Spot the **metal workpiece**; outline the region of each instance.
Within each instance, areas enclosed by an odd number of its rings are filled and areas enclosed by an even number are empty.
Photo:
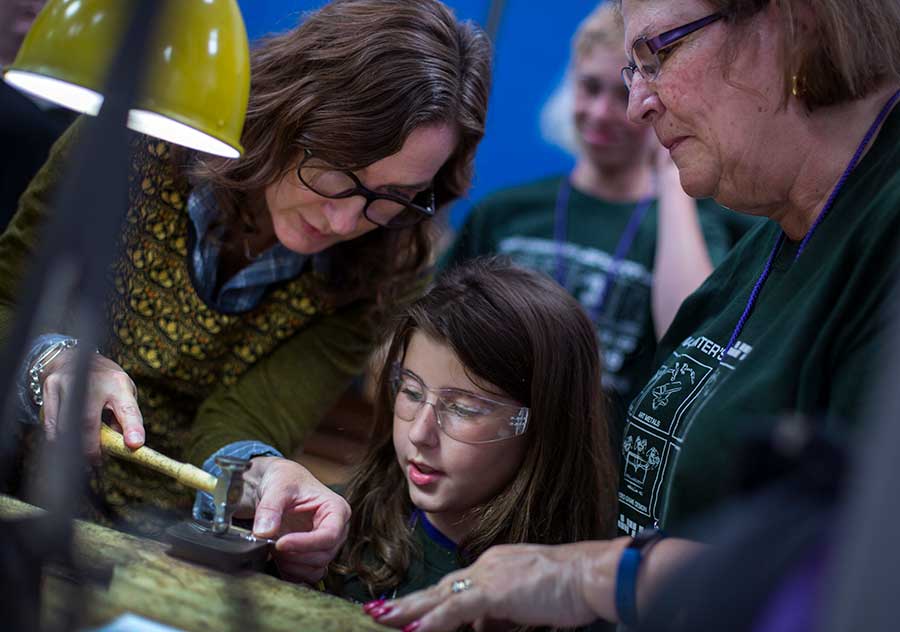
[[[232,517],[243,492],[243,475],[250,467],[249,460],[226,456],[218,456],[215,460],[216,465],[220,468],[222,473],[217,480],[213,496],[214,508],[214,518],[212,524],[212,532],[219,535],[227,533],[230,526]]]

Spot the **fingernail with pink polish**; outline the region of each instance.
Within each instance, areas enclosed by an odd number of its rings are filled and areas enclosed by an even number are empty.
[[[372,601],[368,602],[363,605],[363,608],[366,613],[370,613],[371,611],[376,609],[380,607],[384,604],[385,599],[379,599]]]
[[[421,624],[421,620],[417,620],[405,626],[402,630],[402,632],[415,632],[419,628]]]
[[[371,612],[370,615],[377,620],[387,615],[393,611],[393,606],[384,606]]]

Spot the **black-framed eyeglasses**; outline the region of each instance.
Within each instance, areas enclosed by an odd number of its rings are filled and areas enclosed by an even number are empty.
[[[424,406],[429,405],[433,407],[438,426],[443,433],[454,440],[470,444],[492,443],[520,436],[527,430],[531,410],[515,402],[496,400],[461,389],[449,388],[430,389],[416,374],[403,368],[400,363],[394,363],[391,368],[391,383],[395,416],[405,421],[413,422]]]
[[[366,201],[363,210],[364,217],[372,223],[390,229],[408,227],[435,216],[435,198],[433,188],[429,188],[410,199],[399,194],[377,193],[365,187],[353,172],[339,169],[323,163],[311,162],[312,152],[306,149],[297,169],[297,174],[300,181],[306,188],[323,197],[334,199],[341,199],[361,195]]]
[[[665,59],[665,50],[687,36],[725,16],[718,12],[664,32],[652,38],[639,38],[633,43],[631,51],[630,64],[622,69],[621,74],[626,87],[630,90],[635,72],[639,74],[646,80],[653,80],[657,78],[662,63]]]

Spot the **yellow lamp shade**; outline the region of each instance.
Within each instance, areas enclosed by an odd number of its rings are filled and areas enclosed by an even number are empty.
[[[129,114],[128,127],[147,134],[213,154],[236,157],[243,152],[240,140],[249,94],[249,50],[245,28],[236,0],[171,0],[166,3],[147,49],[145,82],[137,102]],[[72,109],[94,115],[99,111],[112,55],[117,51],[128,24],[131,4],[125,0],[50,0],[35,20],[13,64],[4,70],[4,80],[20,89]]]

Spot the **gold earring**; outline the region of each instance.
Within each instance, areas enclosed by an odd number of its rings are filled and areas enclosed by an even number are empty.
[[[793,74],[791,82],[792,80],[791,92],[794,97],[801,97],[805,91],[802,80],[797,74]]]

